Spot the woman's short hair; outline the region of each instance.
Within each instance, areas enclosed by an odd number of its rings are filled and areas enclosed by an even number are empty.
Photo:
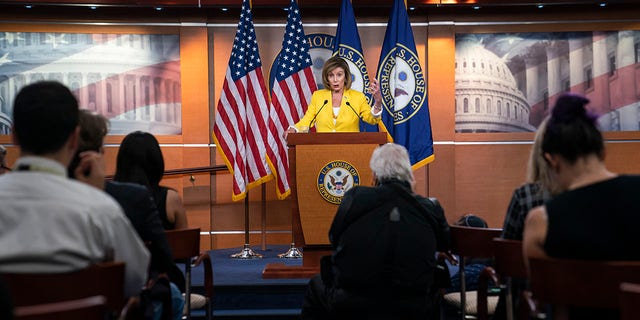
[[[105,137],[109,130],[109,120],[104,116],[86,109],[81,109],[79,112],[79,120],[80,132],[78,142],[78,148],[74,157],[67,168],[68,176],[74,178],[76,177],[75,172],[80,162],[80,158],[79,154],[85,151],[90,151],[101,152]]]
[[[98,151],[103,147],[104,137],[108,134],[109,128],[109,120],[103,115],[82,108],[79,112],[80,135],[78,151],[84,151],[89,150],[94,151]]]
[[[328,59],[325,63],[323,67],[322,74],[322,81],[325,89],[331,88],[328,77],[329,72],[337,68],[342,68],[345,73],[345,78],[344,89],[348,91],[351,87],[352,81],[352,76],[350,72],[349,67],[346,61],[338,56],[336,55]]]
[[[378,182],[394,179],[410,183],[414,181],[413,171],[411,165],[408,152],[403,146],[392,143],[388,143],[376,148],[373,152],[370,161],[370,167]]]
[[[6,159],[7,151],[5,147],[1,145],[0,146],[0,166],[5,167],[6,167],[7,163],[6,164]]]
[[[604,159],[604,144],[602,135],[596,124],[597,117],[586,110],[585,105],[589,103],[588,99],[580,95],[568,93],[560,96],[555,105],[547,125],[542,144],[542,151],[546,153],[559,155],[572,164],[580,157],[592,154],[597,155],[600,159]]]
[[[459,226],[469,227],[480,228],[487,228],[489,227],[487,222],[482,218],[474,214],[470,213],[469,213],[460,217],[454,224],[454,225]]]

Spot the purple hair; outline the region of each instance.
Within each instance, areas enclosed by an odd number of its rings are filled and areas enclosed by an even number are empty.
[[[590,154],[596,154],[600,159],[604,159],[604,144],[602,135],[597,127],[597,116],[587,111],[585,107],[590,101],[583,96],[571,93],[567,93],[560,96],[557,100],[548,123],[542,144],[542,149],[544,153],[557,154],[563,157],[572,164],[579,158]]]
[[[560,123],[566,123],[575,121],[577,118],[581,118],[586,121],[590,121],[595,127],[598,116],[595,114],[588,111],[585,107],[590,101],[590,100],[583,96],[573,93],[565,93],[558,98],[552,112],[552,121]]]

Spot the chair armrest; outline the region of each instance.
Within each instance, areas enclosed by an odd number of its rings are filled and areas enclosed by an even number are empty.
[[[481,271],[478,281],[477,300],[477,320],[486,320],[488,317],[488,284],[490,279],[495,285],[501,285],[497,275],[495,271],[492,267],[488,266]]]
[[[542,311],[537,301],[533,300],[532,293],[530,290],[524,290],[522,293],[522,301],[521,306],[522,304],[526,308],[529,315],[530,319],[546,319],[547,317],[544,311]]]
[[[141,309],[140,302],[140,297],[132,297],[127,300],[125,305],[121,311],[117,319],[120,320],[134,320],[143,318],[143,313]]]
[[[450,252],[438,252],[436,257],[438,261],[447,261],[452,265],[458,265],[459,261],[458,261],[457,257]]]
[[[198,266],[202,263],[204,266],[204,287],[206,292],[209,299],[213,299],[213,277],[212,264],[211,259],[209,254],[205,251],[206,252],[201,252],[199,256],[193,261],[192,266]]]

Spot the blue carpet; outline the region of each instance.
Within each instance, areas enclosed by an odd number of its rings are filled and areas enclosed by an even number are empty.
[[[283,263],[287,265],[302,265],[302,259],[284,259],[276,257],[278,254],[286,252],[290,246],[277,245],[272,246],[268,246],[267,250],[263,251],[258,247],[252,247],[253,252],[264,255],[262,259],[236,259],[230,258],[230,255],[240,252],[241,248],[213,250],[209,252],[211,256],[214,270],[214,286],[266,285],[275,284],[281,285],[286,284],[298,285],[307,283],[309,279],[262,279],[262,272],[267,263]]]
[[[290,246],[284,245],[271,245],[264,251],[257,247],[252,247],[253,252],[264,255],[262,259],[238,259],[230,258],[230,255],[240,252],[241,248],[213,250],[209,251],[212,261],[214,276],[214,299],[213,304],[214,316],[218,319],[226,318],[239,319],[265,319],[269,318],[294,319],[299,317],[304,294],[309,279],[262,279],[262,272],[267,263],[283,263],[287,265],[302,265],[302,259],[282,259],[277,257],[278,254],[286,252]],[[192,269],[192,281],[195,292],[201,291],[204,279],[204,269],[200,266]],[[193,312],[193,316],[200,317],[203,312]]]

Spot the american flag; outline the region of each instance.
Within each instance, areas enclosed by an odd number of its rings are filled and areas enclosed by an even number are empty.
[[[311,57],[309,53],[309,45],[306,39],[298,6],[295,0],[290,0],[287,23],[282,48],[274,63],[275,79],[271,93],[272,106],[269,115],[268,157],[271,167],[277,178],[277,186],[276,191],[279,199],[284,199],[290,194],[289,177],[289,168],[286,144],[283,134],[290,124],[297,123],[305,113],[312,94],[317,88],[311,68],[312,64]]]
[[[233,177],[232,199],[236,201],[245,198],[247,190],[272,178],[271,172],[266,161],[266,142],[261,138],[267,136],[267,122],[269,106],[267,92],[262,72],[261,63],[250,7],[249,0],[243,0],[240,18],[220,98],[216,108],[217,114],[215,118],[213,138]]]

